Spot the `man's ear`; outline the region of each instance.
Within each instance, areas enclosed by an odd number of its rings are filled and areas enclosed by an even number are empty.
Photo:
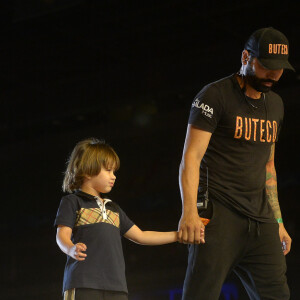
[[[241,60],[242,65],[246,65],[248,62],[250,58],[250,53],[246,50],[244,49],[242,53]]]

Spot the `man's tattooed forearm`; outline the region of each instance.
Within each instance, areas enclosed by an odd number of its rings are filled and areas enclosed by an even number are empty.
[[[266,177],[266,195],[267,199],[271,206],[275,217],[276,219],[281,218],[281,213],[278,199],[277,184],[277,178],[275,168],[274,166],[270,168],[267,168]]]

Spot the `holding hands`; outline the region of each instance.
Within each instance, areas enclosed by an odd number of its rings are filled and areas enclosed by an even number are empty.
[[[186,244],[196,244],[205,243],[205,227],[198,214],[192,215],[187,215],[183,214],[179,222],[178,231],[178,242]]]

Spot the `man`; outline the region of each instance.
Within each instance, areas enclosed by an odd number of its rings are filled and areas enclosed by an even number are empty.
[[[183,293],[183,300],[218,299],[225,279],[232,270],[240,277],[250,299],[272,299],[285,300],[290,298],[285,274],[286,270],[285,256],[291,249],[291,239],[284,227],[278,201],[276,174],[274,163],[274,151],[283,118],[283,104],[281,98],[270,89],[280,78],[284,69],[294,69],[288,61],[289,49],[288,39],[280,32],[271,27],[260,29],[253,33],[246,43],[241,58],[242,65],[240,72],[205,86],[195,98],[191,109],[179,177],[181,194],[183,203],[183,212],[180,220],[178,238],[180,242],[189,244],[188,264]],[[198,214],[197,201],[201,217],[211,219],[205,227]]]

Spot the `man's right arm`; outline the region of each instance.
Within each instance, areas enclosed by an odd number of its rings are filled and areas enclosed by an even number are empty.
[[[199,218],[197,207],[197,197],[200,171],[200,163],[205,153],[211,137],[211,133],[206,131],[201,130],[189,124],[188,126],[185,143],[179,173],[179,180],[182,202],[182,215],[179,223],[178,234],[178,241],[182,243],[187,243],[191,244],[196,243],[204,243],[204,233],[205,227]]]

